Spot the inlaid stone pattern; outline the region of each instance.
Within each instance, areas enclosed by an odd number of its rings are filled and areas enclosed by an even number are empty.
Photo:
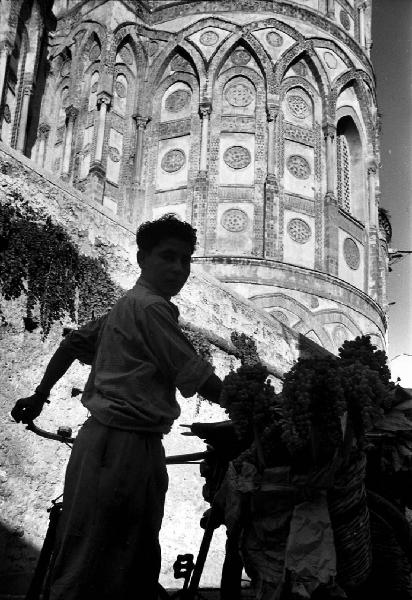
[[[206,46],[215,46],[218,41],[219,37],[216,32],[212,31],[213,30],[209,30],[202,33],[199,39],[200,43]]]
[[[177,70],[182,70],[187,69],[188,65],[188,64],[187,60],[183,57],[181,56],[177,56],[172,60],[171,65],[172,70],[176,71]]]
[[[153,56],[157,53],[159,49],[159,45],[157,41],[153,40],[149,42],[148,51],[149,56]]]
[[[299,76],[304,77],[307,75],[307,66],[301,61],[294,66],[295,73],[296,72]]]
[[[285,123],[284,128],[284,138],[292,140],[297,141],[304,144],[313,146],[315,143],[315,135],[313,131],[304,127],[300,127],[296,125],[289,123]]]
[[[325,52],[324,57],[325,62],[328,68],[332,69],[333,70],[337,68],[338,64],[338,62],[335,56],[330,52]]]
[[[120,98],[124,98],[126,95],[126,89],[123,83],[119,81],[117,81],[115,85],[115,89],[117,94]]]
[[[224,228],[228,231],[233,232],[241,232],[245,230],[248,224],[249,219],[247,215],[242,209],[233,208],[225,211],[221,218],[221,223]]]
[[[230,167],[234,169],[242,169],[246,167],[250,164],[251,160],[251,156],[249,151],[246,147],[236,145],[230,147],[224,152],[223,159],[226,164]]]
[[[293,115],[300,119],[303,119],[307,117],[310,111],[310,107],[308,103],[302,96],[295,94],[290,94],[287,99],[289,109]]]
[[[296,242],[300,244],[304,244],[309,241],[312,232],[310,227],[308,223],[302,219],[298,218],[294,218],[289,221],[287,228],[288,233],[291,239]]]
[[[271,31],[266,34],[266,39],[267,43],[273,47],[281,47],[283,44],[283,37],[278,33],[274,31]]]
[[[119,150],[115,147],[109,147],[109,155],[110,159],[114,162],[119,162],[120,160],[120,154]]]
[[[166,99],[165,103],[165,107],[168,111],[173,112],[178,112],[182,110],[186,106],[187,106],[190,101],[191,95],[189,91],[185,89],[178,89],[170,94]]]
[[[174,137],[178,137],[190,134],[191,128],[191,118],[185,119],[179,119],[175,121],[164,122],[159,124],[159,134],[161,139],[164,139]]]
[[[351,238],[347,237],[344,241],[343,248],[343,252],[345,260],[348,266],[353,270],[357,270],[360,265],[360,254],[359,249],[355,241]]]
[[[342,9],[340,12],[340,21],[345,30],[349,31],[351,26],[350,18],[349,17],[348,13],[344,10]]]
[[[6,122],[6,123],[10,123],[11,121],[11,113],[10,108],[8,104],[7,104],[4,106],[3,115]]]
[[[185,165],[186,159],[185,153],[179,149],[172,149],[167,152],[163,157],[161,163],[161,167],[165,172],[172,173],[177,171],[181,169]]]
[[[70,74],[71,68],[71,60],[67,60],[62,64],[60,72],[63,77],[67,76]]]
[[[254,93],[250,86],[244,83],[238,82],[232,84],[227,87],[225,92],[225,96],[227,100],[232,106],[239,107],[245,107],[251,104],[254,97]]]
[[[288,157],[286,165],[290,173],[295,177],[303,180],[308,179],[311,173],[311,169],[309,164],[307,160],[303,156],[297,155],[292,155]]]
[[[89,57],[91,61],[97,60],[100,56],[101,50],[98,44],[96,42],[91,48],[89,53]]]
[[[125,64],[130,65],[133,63],[133,56],[131,50],[126,46],[125,46],[120,50],[119,55],[121,59]]]
[[[241,48],[233,52],[231,59],[232,57],[232,62],[237,66],[243,66],[249,63],[251,59],[251,55],[245,49]]]
[[[289,320],[285,313],[279,310],[272,310],[270,314],[279,321],[284,324],[289,326]]]

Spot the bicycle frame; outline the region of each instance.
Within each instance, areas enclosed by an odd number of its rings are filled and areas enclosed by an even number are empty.
[[[174,565],[175,578],[184,578],[183,588],[170,595],[159,583],[158,594],[162,600],[178,597],[185,600],[194,600],[199,587],[201,577],[210,546],[214,531],[218,525],[216,505],[212,502],[201,543],[195,563],[193,563],[193,555],[179,555]],[[37,565],[28,591],[24,600],[48,600],[48,589],[42,594],[42,590],[46,582],[53,553],[58,523],[62,507],[62,502],[52,501],[52,506],[49,510],[50,514],[49,524]],[[71,445],[76,440],[72,436],[70,429],[60,428],[56,434],[39,428],[31,421],[25,428],[41,437],[58,441]],[[171,456],[166,457],[166,465],[191,464],[197,464],[210,455],[211,449],[205,451]],[[216,474],[217,487],[220,487],[227,469],[228,463],[227,457],[217,461]],[[183,435],[197,435],[188,433]]]

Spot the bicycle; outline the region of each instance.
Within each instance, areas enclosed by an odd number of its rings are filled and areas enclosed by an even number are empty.
[[[190,425],[181,425],[191,430],[181,435],[196,435],[208,445],[206,451],[170,456],[166,457],[166,465],[191,464],[199,464],[208,465],[209,494],[214,497],[222,482],[230,461],[244,449],[237,439],[230,420],[214,423],[194,423]],[[207,516],[204,520],[204,532],[195,562],[193,554],[179,554],[173,566],[174,578],[183,580],[183,588],[169,593],[159,582],[158,587],[158,600],[167,600],[171,598],[182,600],[192,600],[203,598],[199,588],[201,577],[215,529],[220,525],[219,510],[212,498],[210,510],[206,511]],[[50,579],[57,529],[62,509],[62,495],[52,501],[49,510],[49,524],[33,577],[24,600],[48,600],[49,596]],[[222,574],[222,587],[232,600],[240,596],[241,564],[233,564],[233,559],[227,555]],[[75,439],[70,428],[61,426],[56,433],[43,430],[30,421],[25,428],[41,437],[58,441],[71,446]]]

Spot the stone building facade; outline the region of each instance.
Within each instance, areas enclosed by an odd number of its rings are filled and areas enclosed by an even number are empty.
[[[170,212],[193,223],[199,236],[193,276],[177,301],[184,320],[212,334],[212,355],[218,374],[223,377],[236,362],[226,349],[233,329],[254,336],[261,358],[271,365],[275,386],[280,389],[283,375],[299,357],[321,351],[314,342],[334,353],[346,338],[368,333],[379,347],[385,347],[387,253],[390,227],[379,207],[379,122],[370,52],[371,0],[0,0],[0,200],[14,197],[66,228],[82,254],[105,258],[112,278],[126,289],[136,278],[134,229],[142,221]],[[67,455],[57,456],[54,444],[32,438],[8,416],[15,399],[31,393],[61,337],[61,324],[56,322],[47,338],[24,329],[26,298],[4,303],[8,325],[0,328],[2,372],[0,424],[4,435],[0,445],[0,504],[3,512],[0,527],[0,590],[26,589],[46,525],[45,502],[60,491]],[[205,507],[192,499],[202,485],[189,466],[171,478],[162,544],[164,552],[163,582],[173,585],[172,566],[176,549],[197,552],[198,520]],[[46,429],[85,420],[77,398],[70,398],[70,389],[84,386],[85,369],[77,364],[52,393],[52,407],[42,414]],[[195,415],[193,399],[182,399],[182,422],[225,418],[204,404]],[[177,428],[165,441],[168,454],[190,451],[196,440],[181,437]],[[205,582],[217,585],[223,552],[223,538],[219,557],[213,556]],[[226,341],[216,347],[216,335]]]
[[[172,212],[194,224],[199,232],[196,260],[207,270],[283,322],[335,353],[342,341],[364,332],[380,346],[385,345],[385,284],[387,268],[387,235],[379,225],[379,118],[376,105],[375,82],[370,59],[371,0],[198,0],[184,1],[152,0],[95,1],[57,0],[16,0],[2,3],[0,71],[1,139],[131,224]]]

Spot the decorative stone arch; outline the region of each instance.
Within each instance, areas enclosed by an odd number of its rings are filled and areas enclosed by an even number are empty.
[[[72,33],[72,39],[74,40],[75,48],[75,52],[77,56],[81,56],[90,38],[93,34],[98,38],[101,48],[103,48],[107,38],[107,31],[104,25],[103,25],[97,21],[85,20],[78,24],[74,29]],[[81,31],[84,34],[79,38]]]
[[[249,33],[244,34],[241,30],[224,41],[210,63],[208,74],[208,87],[205,95],[210,98],[216,82],[220,76],[221,70],[226,63],[230,55],[238,48],[243,48],[248,51],[256,61],[260,69],[262,77],[265,82],[268,93],[274,94],[274,73],[273,64],[269,56],[266,51],[256,38]]]
[[[143,70],[147,64],[148,58],[147,51],[136,32],[136,27],[133,25],[120,25],[114,32],[112,47],[110,55],[110,61],[114,64],[116,54],[118,49],[125,43],[129,43],[133,51],[136,67],[136,71]]]
[[[293,326],[288,324],[293,330],[303,334],[307,333],[312,330],[319,339],[323,347],[329,350],[331,349],[331,344],[330,339],[323,327],[320,328],[318,318],[319,312],[313,313],[305,305],[294,298],[282,293],[277,293],[271,294],[266,294],[253,296],[249,298],[253,303],[271,314],[272,310],[275,311],[282,308],[295,315],[299,319]]]
[[[339,56],[339,57],[345,64],[348,69],[354,69],[354,63],[343,49],[337,44],[333,40],[322,38],[315,38],[311,38],[314,48],[324,49],[328,49],[332,51]]]
[[[367,153],[365,150],[366,144],[365,134],[359,116],[351,106],[343,106],[337,110],[336,117],[337,139],[337,180],[339,184],[340,176],[339,169],[343,169],[339,158],[341,154],[340,144],[344,143],[347,148],[350,172],[350,196],[351,202],[350,213],[363,223],[365,223],[369,214],[366,187],[366,179],[365,160]],[[344,136],[345,140],[340,140],[340,136]],[[346,207],[340,202],[342,209]],[[338,188],[338,202],[340,196]]]
[[[319,99],[321,104],[321,110],[324,116],[326,108],[326,100],[324,96],[317,90],[313,87],[311,83],[304,79],[300,77],[289,77],[283,81],[280,90],[280,103],[282,103],[288,92],[292,89],[297,88],[301,88],[310,96],[315,114],[316,99]]]
[[[150,122],[147,128],[148,143],[146,149],[146,154],[150,154],[150,159],[146,161],[146,180],[150,182],[155,182],[155,169],[157,168],[158,152],[158,144],[162,138],[161,120],[162,98],[169,88],[176,83],[181,82],[185,84],[192,90],[191,109],[190,117],[184,119],[182,135],[190,134],[191,138],[190,141],[188,161],[187,195],[186,202],[190,202],[190,182],[198,168],[196,152],[191,152],[199,145],[200,122],[199,111],[200,89],[198,77],[193,73],[181,71],[183,72],[175,72],[167,77],[160,81],[158,86],[147,104],[139,104],[139,113],[150,118]],[[150,214],[150,203],[152,202],[155,191],[154,186],[150,186],[146,191],[146,201],[145,212]],[[175,122],[180,123],[179,119]]]
[[[196,77],[200,85],[204,85],[206,81],[206,75],[205,62],[200,52],[193,46],[184,40],[177,43],[174,39],[173,42],[166,45],[154,62],[151,68],[152,75],[146,86],[145,104],[149,105],[152,101],[153,95],[161,85],[161,81],[166,69],[174,58],[178,55],[182,56],[193,68]]]
[[[129,26],[123,26],[115,33],[110,54],[110,63],[113,69],[113,86],[117,76],[122,73],[129,82],[130,89],[133,81],[134,113],[138,102],[143,84],[142,79],[137,76],[143,72],[147,61],[147,53],[141,42],[136,35],[135,31]],[[132,65],[124,63],[116,63],[116,57],[118,52],[126,45],[130,46],[133,57],[133,61]]]
[[[332,86],[329,101],[328,112],[331,119],[336,121],[336,116],[337,102],[340,94],[348,87],[352,85],[359,102],[361,108],[363,120],[367,134],[367,142],[371,153],[376,152],[376,137],[374,133],[374,126],[372,116],[369,109],[367,93],[363,85],[363,81],[368,83],[370,89],[374,89],[373,83],[369,75],[363,71],[354,69],[341,75]]]
[[[243,30],[253,31],[257,29],[269,28],[271,27],[275,28],[291,37],[297,41],[295,42],[302,43],[305,41],[305,37],[296,29],[284,22],[280,21],[272,17],[264,19],[255,21],[243,27]]]
[[[161,105],[161,100],[166,92],[173,84],[181,81],[190,87],[194,98],[197,96],[197,104],[199,104],[200,96],[199,84],[198,80],[193,74],[186,72],[180,72],[169,75],[166,79],[162,80],[155,93],[150,107],[155,107],[154,113],[150,111],[146,113],[149,116],[151,112],[152,123],[156,123],[160,121]],[[194,113],[193,109],[192,113]]]
[[[319,87],[319,93],[321,97],[323,114],[326,110],[326,99],[330,86],[328,78],[322,63],[314,50],[312,40],[306,40],[293,46],[285,53],[277,64],[276,69],[276,83],[278,90],[282,85],[285,74],[292,65],[300,60],[304,60],[309,67]]]
[[[19,19],[21,16],[22,10],[26,12],[27,19],[29,15],[28,11],[31,4],[31,0],[15,0],[11,2],[10,11],[8,20],[8,24],[10,28],[10,32],[15,34]]]
[[[229,22],[222,18],[216,17],[207,17],[190,25],[180,32],[180,36],[185,38],[188,44],[192,45],[198,52],[198,48],[189,41],[188,38],[197,32],[209,27],[214,27],[225,30],[233,34],[238,30],[238,26],[236,24]],[[217,43],[215,49],[212,54],[211,58],[205,61],[205,66],[210,64],[216,54],[224,41],[219,44]]]

